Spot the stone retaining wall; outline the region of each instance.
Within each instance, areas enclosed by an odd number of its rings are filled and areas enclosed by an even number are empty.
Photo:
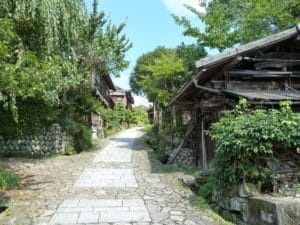
[[[94,140],[100,139],[104,138],[104,121],[103,117],[99,114],[92,114],[91,119],[91,123],[92,136]]]
[[[53,124],[49,129],[45,130],[42,134],[38,135],[30,135],[15,137],[14,138],[10,137],[5,137],[0,135],[0,154],[5,155],[24,155],[39,156],[55,154],[64,154],[66,151],[68,140],[68,136],[66,132],[62,130],[59,124]]]
[[[299,225],[300,217],[300,198],[292,197],[283,197],[261,196],[255,185],[251,184],[244,185],[242,184],[232,187],[230,190],[215,192],[211,200],[212,202],[212,208],[225,219],[239,225]]]
[[[192,166],[194,161],[193,154],[193,150],[187,146],[185,145],[180,151],[180,152],[177,156],[174,161],[178,164],[183,164],[188,166]],[[173,150],[177,148],[180,144],[180,143],[183,138],[183,134],[173,133],[175,134],[168,135],[166,138],[166,154],[169,155],[173,152]]]

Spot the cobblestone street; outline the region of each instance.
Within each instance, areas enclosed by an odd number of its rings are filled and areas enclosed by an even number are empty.
[[[21,176],[27,182],[21,193],[11,199],[11,204],[8,211],[0,214],[0,225],[27,225],[32,224],[37,225],[60,224],[99,224],[106,225],[110,224],[119,225],[133,224],[138,225],[163,224],[167,225],[178,224],[192,225],[196,224],[203,225],[213,225],[217,223],[206,215],[198,208],[191,206],[191,200],[194,194],[180,186],[174,176],[166,174],[161,170],[160,163],[153,158],[151,152],[144,147],[142,129],[134,128],[125,131],[110,139],[107,147],[99,146],[97,151],[87,152],[72,156],[58,156],[47,159],[4,159],[4,163]]]

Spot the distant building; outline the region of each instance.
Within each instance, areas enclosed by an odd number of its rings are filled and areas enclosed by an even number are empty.
[[[134,99],[130,90],[125,90],[119,87],[116,87],[116,90],[112,91],[110,91],[110,95],[114,103],[123,103],[126,107],[128,109],[132,109],[132,107],[134,103]]]

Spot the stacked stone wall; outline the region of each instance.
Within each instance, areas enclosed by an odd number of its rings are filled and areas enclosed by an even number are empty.
[[[104,120],[102,116],[98,114],[93,114],[91,118],[92,119],[91,123],[92,122],[91,126],[92,134],[93,139],[95,140],[104,138]]]
[[[68,143],[68,136],[66,132],[62,130],[61,126],[58,124],[54,124],[39,135],[27,135],[15,137],[0,136],[0,154],[5,155],[22,155],[41,156],[45,156],[55,154],[65,154]]]
[[[300,198],[294,197],[277,197],[265,195],[261,195],[255,184],[249,184],[245,185],[241,184],[233,186],[231,189],[217,192],[212,196],[211,203],[212,208],[225,219],[239,225],[298,225],[300,220]]]
[[[188,166],[192,166],[194,164],[193,151],[188,145],[184,145],[184,146],[180,151],[176,158],[175,159],[175,163],[179,164],[183,164]],[[175,134],[168,135],[166,138],[166,154],[169,155],[179,146],[183,138],[183,134],[173,133]]]

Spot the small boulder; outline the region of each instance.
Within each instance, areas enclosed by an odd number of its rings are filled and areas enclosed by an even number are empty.
[[[256,185],[251,183],[247,183],[245,184],[240,184],[238,188],[239,190],[239,196],[243,198],[246,198],[260,195],[260,188]]]
[[[189,186],[187,187],[191,187],[195,185],[196,184],[196,180],[194,176],[190,175],[182,175],[180,178],[180,179],[184,185]]]

